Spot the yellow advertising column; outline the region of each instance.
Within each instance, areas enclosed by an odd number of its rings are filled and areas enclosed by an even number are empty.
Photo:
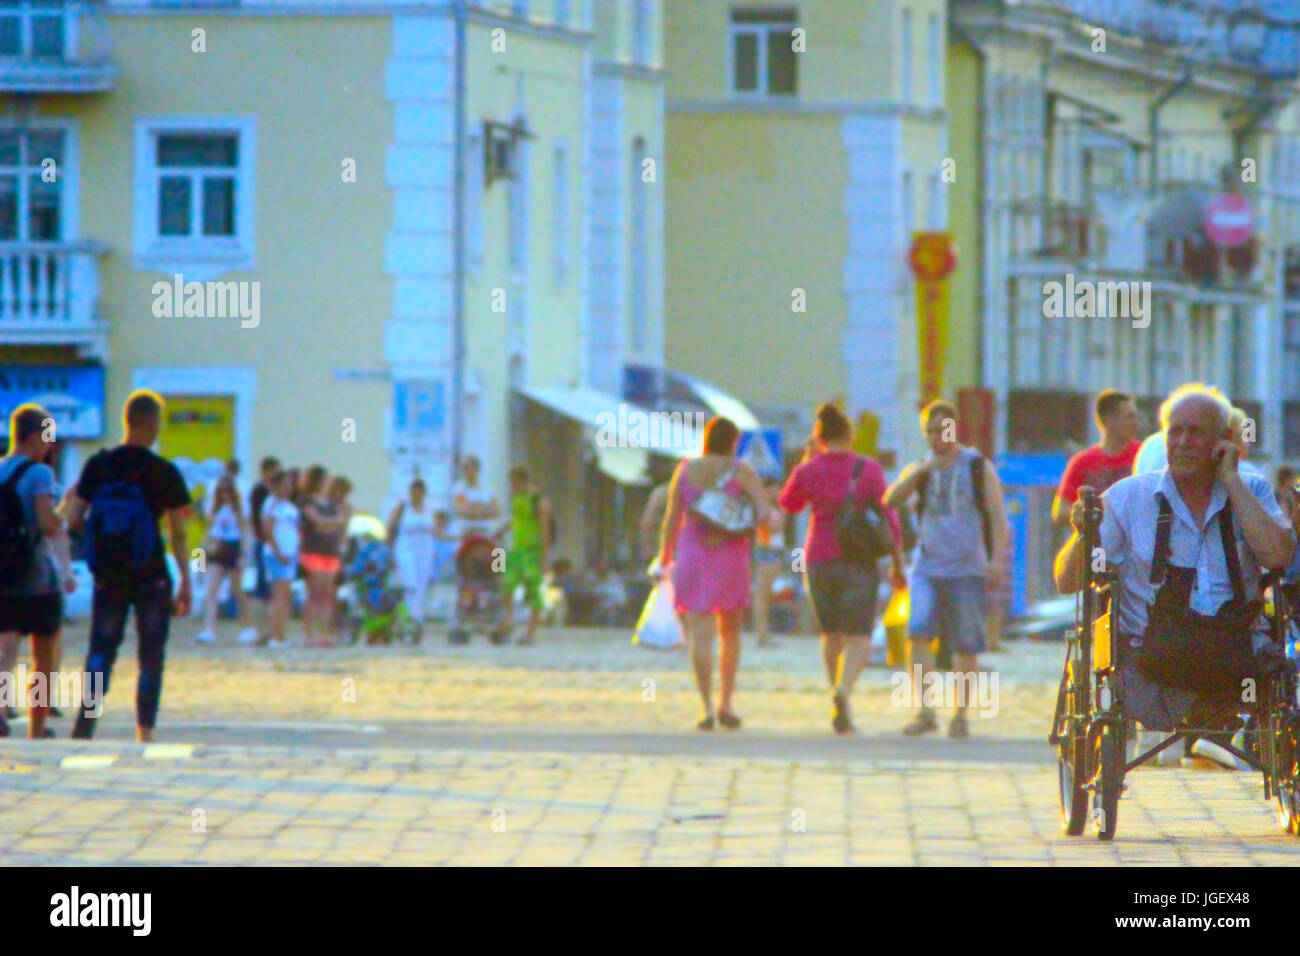
[[[921,406],[942,394],[949,316],[949,277],[955,268],[957,261],[951,233],[945,232],[915,232],[909,256],[909,263],[916,279],[916,308],[918,343],[919,397]]]

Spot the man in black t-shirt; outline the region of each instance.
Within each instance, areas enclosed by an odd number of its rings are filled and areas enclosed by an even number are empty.
[[[156,393],[140,390],[128,397],[123,413],[125,438],[120,446],[94,454],[84,467],[68,509],[68,526],[75,531],[91,526],[91,551],[109,546],[110,537],[103,522],[96,524],[96,507],[120,509],[119,513],[130,513],[129,499],[119,489],[138,489],[149,514],[143,520],[152,520],[155,538],[144,556],[103,555],[96,561],[90,640],[85,672],[92,676],[92,692],[107,692],[112,668],[123,639],[127,614],[134,606],[138,639],[137,736],[140,742],[152,742],[162,686],[165,647],[172,613],[187,616],[191,602],[191,586],[185,518],[192,499],[177,467],[150,451],[160,431],[163,401]],[[173,609],[172,588],[161,536],[155,528],[165,514],[180,581]],[[102,700],[89,700],[78,717],[72,736],[86,740],[92,736],[97,718],[87,714],[102,710]],[[125,536],[132,548],[139,547],[129,536],[118,535],[110,540],[117,547]]]

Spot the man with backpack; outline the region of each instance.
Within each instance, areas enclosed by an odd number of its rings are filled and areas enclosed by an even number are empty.
[[[896,509],[916,494],[920,536],[919,552],[912,574],[909,629],[914,677],[923,680],[926,670],[933,670],[930,645],[935,636],[951,650],[958,673],[972,675],[954,686],[970,688],[978,670],[977,655],[985,650],[985,587],[1000,577],[1008,535],[1001,486],[993,465],[976,450],[960,444],[957,438],[957,408],[950,402],[937,398],[921,411],[921,424],[931,451],[928,458],[909,464],[886,492],[884,506]],[[964,710],[970,702],[969,693],[954,700],[955,714],[949,728],[949,737],[969,736]],[[903,729],[909,737],[936,729],[937,723],[933,710],[924,704],[918,717]],[[913,696],[926,697],[916,689]]]
[[[129,611],[134,606],[138,639],[137,740],[152,742],[162,687],[164,652],[172,614],[188,615],[191,603],[191,584],[185,522],[191,498],[178,468],[150,450],[161,429],[163,401],[156,393],[140,390],[128,397],[123,410],[124,440],[120,446],[98,452],[86,462],[68,511],[69,527],[86,531],[88,563],[95,580],[89,648],[85,670],[106,693]],[[165,514],[180,580],[173,607],[171,584],[158,523]],[[72,737],[87,740],[94,734],[95,718],[79,715]]]
[[[510,546],[506,553],[502,584],[502,593],[506,616],[497,633],[508,637],[514,626],[514,593],[521,584],[524,589],[524,598],[530,609],[530,615],[525,634],[518,643],[522,645],[533,644],[543,608],[542,590],[543,576],[554,541],[555,523],[550,503],[532,483],[528,469],[518,464],[509,471],[510,490],[509,521],[501,530],[510,529]]]
[[[15,649],[20,635],[31,634],[34,683],[43,675],[46,689],[52,688],[58,634],[62,625],[62,590],[75,591],[75,580],[67,566],[65,547],[61,568],[52,542],[62,534],[62,523],[55,510],[55,475],[43,461],[47,450],[48,428],[53,422],[47,410],[28,403],[15,409],[10,418],[8,455],[0,461],[0,645]],[[29,738],[36,739],[54,735],[44,727],[52,701],[37,699],[29,710]],[[9,684],[9,693],[0,695],[1,704],[27,690],[14,686],[13,661],[5,660],[0,680]],[[0,706],[0,737],[8,736],[9,728]]]

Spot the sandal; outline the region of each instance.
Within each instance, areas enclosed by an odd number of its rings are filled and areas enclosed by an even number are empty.
[[[843,695],[837,692],[833,696],[833,704],[832,727],[837,734],[846,734],[854,730],[848,714],[847,701]]]
[[[698,731],[712,731],[714,728],[714,717],[710,716],[699,719],[696,726]]]
[[[719,723],[725,728],[731,730],[738,729],[742,723],[741,718],[729,711],[719,711],[717,718]]]

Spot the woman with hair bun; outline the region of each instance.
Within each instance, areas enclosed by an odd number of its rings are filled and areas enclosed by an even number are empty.
[[[806,583],[819,624],[825,666],[832,693],[832,728],[840,734],[853,732],[848,703],[856,680],[869,659],[878,584],[877,569],[873,565],[853,562],[844,557],[836,536],[837,515],[852,492],[857,503],[881,502],[887,486],[881,466],[872,458],[855,453],[851,447],[852,427],[846,416],[834,405],[826,402],[817,409],[814,430],[803,459],[790,476],[778,499],[783,510],[794,514],[811,505],[812,513],[805,542]],[[891,581],[896,590],[906,586],[899,520],[894,511],[883,508],[894,538]]]
[[[727,729],[737,729],[742,722],[731,707],[739,659],[741,622],[750,600],[750,535],[729,535],[709,527],[692,509],[707,489],[718,487],[733,497],[747,496],[753,503],[756,523],[766,520],[768,511],[767,496],[759,477],[748,463],[735,459],[740,431],[728,418],[714,417],[705,425],[703,456],[680,462],[673,475],[660,534],[659,566],[671,570],[678,614],[682,614],[690,646],[692,665],[703,706],[697,730],[713,731],[715,720]],[[716,712],[712,700],[712,648],[711,617],[715,618],[720,647],[720,695]]]

